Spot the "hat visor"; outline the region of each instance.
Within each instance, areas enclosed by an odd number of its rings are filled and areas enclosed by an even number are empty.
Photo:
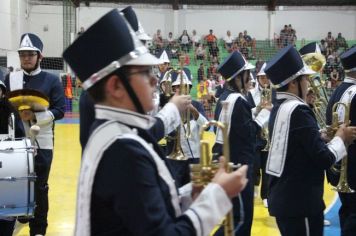
[[[245,66],[244,65],[244,70],[250,70],[255,68],[255,66],[248,62],[247,62]]]
[[[41,52],[38,48],[30,47],[22,47],[17,50],[19,51],[37,51]]]
[[[299,75],[309,75],[316,74],[316,72],[308,67],[307,65],[304,65],[304,68],[301,70]]]
[[[162,64],[160,60],[156,57],[149,53],[144,53],[146,54],[143,54],[138,57],[131,60],[124,65],[130,65],[147,66],[145,65],[150,66]]]
[[[143,33],[138,35],[137,35],[140,41],[141,40],[152,40],[152,38],[145,33]]]

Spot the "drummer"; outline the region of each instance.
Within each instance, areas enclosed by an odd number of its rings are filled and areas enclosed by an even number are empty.
[[[48,179],[53,156],[54,134],[54,128],[55,120],[63,119],[65,104],[63,88],[58,77],[41,69],[40,64],[43,58],[43,44],[41,40],[37,35],[30,33],[25,33],[21,38],[18,53],[21,65],[21,71],[10,73],[5,79],[5,83],[10,91],[25,89],[33,89],[37,90],[45,95],[49,98],[49,108],[43,111],[37,111],[32,108],[21,110],[20,115],[26,132],[26,136],[29,137],[29,130],[31,126],[36,124],[40,127],[40,131],[37,137],[36,143],[37,148],[37,154],[35,157],[35,170],[37,177],[35,184],[35,190],[36,206],[34,214],[34,218],[19,221],[25,223],[29,222],[30,232],[30,236],[38,236],[45,235],[48,224],[47,217],[49,207],[48,202]]]

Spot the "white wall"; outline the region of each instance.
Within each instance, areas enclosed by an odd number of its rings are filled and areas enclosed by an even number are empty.
[[[234,36],[246,29],[250,35],[260,40],[268,38],[274,32],[278,33],[285,24],[291,24],[297,31],[298,39],[319,40],[325,37],[327,32],[331,31],[335,37],[338,32],[341,32],[347,40],[356,40],[356,7],[279,7],[273,15],[266,11],[264,7],[258,6],[247,7],[231,6],[189,6],[176,12],[171,9],[171,5],[148,5],[141,4],[133,6],[145,30],[152,36],[160,28],[164,37],[172,31],[177,38],[185,28],[190,33],[195,28],[200,36],[207,34],[209,29],[213,29],[215,34],[219,37],[223,37],[229,29]],[[42,5],[37,2],[28,6],[28,0],[0,0],[0,30],[2,37],[0,37],[0,49],[17,50],[21,33],[32,32],[39,35],[44,43],[44,56],[61,56],[63,49],[63,9],[61,2],[51,3],[56,5]],[[122,9],[125,5],[97,3],[91,3],[90,8],[83,5],[77,9],[78,29],[82,26],[87,28],[107,12],[115,7]],[[47,27],[48,31],[43,30]]]
[[[179,36],[185,28],[190,33],[195,28],[200,36],[208,33],[209,29],[213,29],[215,34],[220,37],[223,37],[229,28],[234,36],[246,29],[250,35],[259,40],[263,40],[270,37],[270,30],[278,34],[285,24],[291,24],[296,29],[298,38],[299,39],[317,40],[325,37],[328,31],[333,32],[334,37],[340,31],[348,41],[356,38],[356,7],[282,7],[272,14],[273,23],[272,25],[273,29],[269,29],[269,14],[264,7],[257,6],[253,7],[223,6],[211,7],[213,6],[188,6],[187,9],[182,9],[178,11],[178,30],[175,26],[173,12],[169,6],[153,7],[149,5],[138,5],[134,7],[140,20],[143,25],[145,30],[151,35],[155,33],[157,29],[161,29],[163,35],[166,36],[171,30],[175,36]],[[87,27],[105,13],[114,7],[124,8],[120,5],[101,4],[101,6],[96,5],[89,7],[81,6],[77,25]]]
[[[36,5],[35,5],[31,9],[29,19],[29,26],[26,32],[31,32],[39,36],[43,42],[44,46],[43,52],[44,56],[57,57],[61,56],[63,49],[63,6]]]
[[[337,33],[341,32],[347,40],[352,40],[356,39],[356,9],[350,10],[339,11],[335,10],[331,11],[319,10],[313,10],[309,11],[303,10],[292,10],[276,11],[276,21],[275,25],[276,31],[284,26],[284,24],[291,24],[296,30],[298,39],[319,39],[327,37],[327,32],[331,31],[334,37],[337,36]]]

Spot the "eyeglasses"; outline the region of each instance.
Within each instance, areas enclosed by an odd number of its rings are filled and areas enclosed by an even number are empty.
[[[154,74],[152,68],[148,68],[146,69],[137,71],[131,72],[126,73],[126,76],[129,76],[127,77],[137,74],[143,75],[149,78],[154,77],[156,76]]]
[[[19,52],[19,57],[23,57],[21,58],[28,57],[33,57],[39,54],[36,53],[38,52]]]

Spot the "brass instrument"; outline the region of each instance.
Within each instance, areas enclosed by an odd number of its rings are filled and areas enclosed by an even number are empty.
[[[179,59],[180,69],[179,73],[180,81],[179,94],[182,95],[189,95],[190,93],[190,87],[188,83],[185,83],[184,85],[184,80],[183,75],[184,69],[183,71],[184,66],[185,56],[180,56]],[[185,132],[185,136],[187,139],[191,137],[190,117],[190,109],[187,109],[187,111],[181,115],[182,119],[183,126],[185,122],[186,124],[187,122],[187,128]]]
[[[332,189],[338,192],[345,193],[353,193],[356,191],[352,189],[351,189],[348,183],[347,177],[348,161],[348,157],[344,157],[341,162],[340,169],[340,171],[335,165],[335,163],[331,168],[331,172],[335,174],[341,173],[340,174],[338,184]],[[337,110],[339,106],[343,106],[344,108],[344,118],[342,122],[340,123],[344,123],[347,127],[349,125],[350,121],[349,122],[350,103],[346,104],[347,103],[338,102],[333,105],[332,110],[332,125],[328,127],[327,128],[328,132],[328,136],[334,136],[339,127],[340,121],[339,123],[340,118],[338,113]]]
[[[160,87],[160,89],[163,93],[165,97],[169,98],[174,94],[172,90],[172,87],[171,76],[174,71],[173,69],[169,69],[164,75],[162,79],[163,82],[161,82]]]
[[[173,140],[175,140],[172,153],[167,157],[169,159],[181,161],[187,160],[188,159],[184,154],[182,151],[181,144],[181,127],[179,126],[176,130],[176,134]],[[183,74],[184,60],[185,59],[182,55],[179,59],[180,65],[180,71],[178,72],[177,71],[172,69],[169,73],[179,73],[180,77],[180,80],[179,95],[184,95],[182,94],[188,95],[189,93],[189,84],[184,84]],[[190,121],[190,111],[188,108],[185,113],[181,114],[181,121],[182,119],[181,125],[184,125],[185,122],[187,122],[187,129],[185,133],[186,138],[189,138],[191,134]]]
[[[228,138],[228,128],[226,123],[219,122],[214,120],[211,120],[201,127],[200,132],[200,149],[201,155],[199,164],[190,164],[191,172],[191,178],[194,188],[202,189],[203,188],[210,183],[215,174],[219,168],[219,163],[212,161],[212,157],[210,151],[209,142],[206,140],[204,140],[204,133],[207,128],[211,126],[214,126],[221,129],[223,136],[224,143],[223,144],[223,154],[225,158],[225,166],[226,172],[231,172],[233,165],[230,161],[230,150]],[[233,213],[232,210],[225,216],[223,223],[225,236],[230,236],[234,235]],[[223,109],[227,110],[227,102],[223,102]]]
[[[264,87],[261,92],[261,100],[260,104],[262,109],[264,105],[265,106],[269,104],[272,104],[272,90],[271,85],[269,89],[267,84],[265,84]],[[270,145],[269,133],[268,126],[262,128],[262,132],[261,135],[264,140],[266,140],[266,144],[264,148],[260,151],[269,151]]]
[[[310,86],[316,97],[313,110],[319,125],[321,129],[326,129],[326,116],[325,118],[327,103],[328,105],[328,96],[325,89],[325,84],[321,78],[321,72],[323,68],[326,63],[326,59],[322,54],[318,53],[309,53],[302,56],[302,58],[308,67],[320,75],[320,80],[321,81],[317,80],[317,76],[313,75],[310,77],[308,79]]]

